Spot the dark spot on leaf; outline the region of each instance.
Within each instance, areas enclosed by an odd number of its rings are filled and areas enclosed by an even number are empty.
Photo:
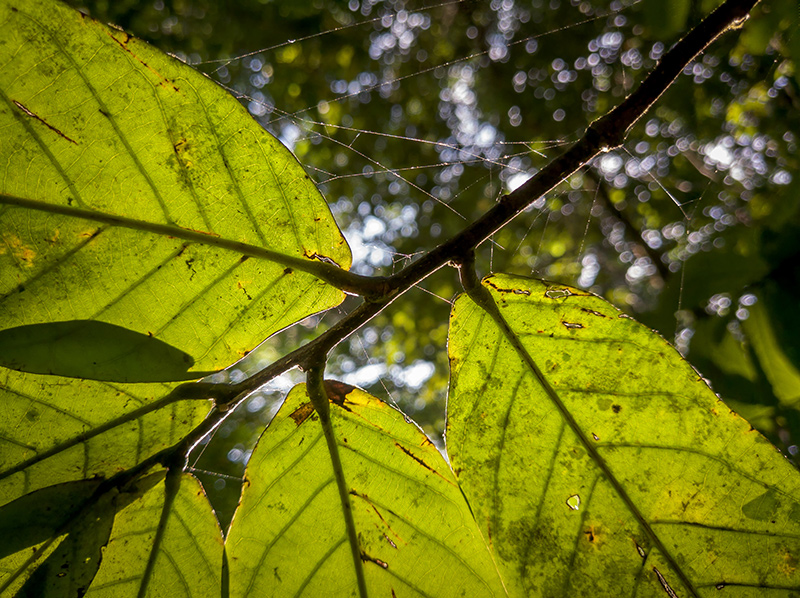
[[[109,113],[101,109],[99,109],[99,112],[106,117],[109,117]]]
[[[288,268],[288,267],[284,269],[283,274],[285,275],[289,275],[293,273],[293,272],[292,268]]]
[[[615,404],[613,405],[612,406],[612,410],[615,412],[613,413],[618,413],[620,412],[622,408],[620,405],[616,404]]]
[[[346,396],[356,389],[355,387],[336,380],[325,380],[324,383],[325,389],[328,395],[329,401],[343,408]]]
[[[580,308],[583,312],[600,317],[606,318],[607,316],[606,315],[591,309],[585,308]]]
[[[289,416],[295,423],[298,426],[302,424],[308,417],[314,413],[314,408],[311,402],[307,402],[300,405],[296,410],[292,412]]]
[[[371,562],[376,564],[384,569],[388,569],[388,564],[384,562],[379,559],[369,556],[365,552],[361,552],[361,560],[365,562]]]

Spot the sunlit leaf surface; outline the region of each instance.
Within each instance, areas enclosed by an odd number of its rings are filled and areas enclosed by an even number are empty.
[[[87,596],[96,597],[106,596],[113,597],[162,596],[176,598],[220,596],[223,544],[222,535],[212,509],[198,481],[189,474],[184,474],[173,483],[159,484],[117,514],[100,568]]]
[[[176,443],[201,422],[210,407],[205,400],[178,400],[168,396],[175,384],[119,384],[22,373],[0,368],[0,398],[4,416],[0,421],[0,505],[40,488],[64,482],[98,477],[107,478],[138,463],[149,456]]]
[[[507,275],[493,275],[482,281],[496,306],[495,317],[464,295],[454,305],[449,343],[452,372],[448,409],[448,451],[459,481],[514,593],[532,596],[793,596],[800,585],[800,475],[775,448],[717,398],[691,366],[661,338],[594,295],[575,289]]]
[[[31,493],[0,508],[0,529],[7,540],[0,554],[0,595],[41,598],[84,595],[98,570],[110,536],[116,513],[138,500],[149,490],[165,478],[161,471],[130,484],[103,488],[100,480],[88,480],[53,485]]]
[[[450,470],[438,451],[414,425],[405,421],[400,413],[362,391],[337,388],[332,393],[331,416],[358,537],[358,549],[369,596],[484,596],[504,594],[484,542]],[[227,541],[231,596],[358,596],[355,567],[333,470],[321,424],[303,385],[295,388],[257,446],[248,465],[246,486]]]
[[[322,198],[292,154],[256,123],[233,97],[201,74],[121,31],[103,26],[59,4],[40,0],[3,0],[0,4],[0,300],[1,328],[92,320],[114,325],[164,342],[185,359],[183,367],[161,370],[161,381],[180,379],[229,365],[270,334],[313,313],[340,303],[343,294],[312,276],[279,262],[281,255],[308,262],[330,261],[348,269],[350,252]],[[126,359],[114,375],[117,381],[140,381],[148,367],[139,359]],[[121,340],[115,354],[127,355],[132,349],[115,335],[99,337],[102,342]],[[54,359],[47,342],[42,341],[43,360]],[[89,364],[69,375],[92,376]],[[14,367],[27,369],[19,358]],[[58,361],[51,370],[60,373]]]

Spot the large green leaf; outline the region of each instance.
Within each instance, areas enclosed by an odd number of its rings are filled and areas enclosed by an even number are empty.
[[[200,73],[119,30],[108,28],[60,4],[46,0],[0,0],[0,273],[0,329],[57,322],[69,327],[90,319],[156,338],[170,347],[178,366],[155,372],[139,359],[127,359],[113,377],[118,381],[183,379],[229,365],[274,331],[342,301],[343,293],[298,268],[306,264],[335,263],[348,269],[351,255],[322,197],[291,153],[256,123],[235,99]],[[82,367],[62,368],[55,356],[70,353],[74,344],[53,352],[50,345],[62,331],[48,331],[31,361],[50,361],[50,371],[83,377],[97,375],[88,356]],[[97,342],[121,344],[109,357],[132,352],[128,336],[103,328]],[[42,371],[19,355],[12,366],[25,371]]]
[[[112,530],[115,514],[140,498],[149,490],[164,479],[163,471],[130,483],[104,487],[99,480],[87,480],[54,485],[31,493],[0,508],[0,530],[4,533],[5,545],[0,553],[0,595],[11,595],[36,598],[84,595],[97,572]]]
[[[525,278],[494,274],[484,279],[474,301],[463,295],[454,304],[449,343],[452,371],[448,410],[448,451],[458,479],[515,595],[544,596],[796,596],[800,583],[800,475],[775,448],[717,398],[694,369],[660,337],[591,293]]]
[[[348,510],[352,510],[360,564],[356,567],[332,460],[320,420],[309,399],[305,385],[296,387],[260,441],[248,465],[246,485],[227,540],[231,596],[358,596],[359,568],[369,596],[479,596],[504,595],[494,564],[449,467],[430,441],[397,411],[359,390],[329,385],[330,418],[347,492]]]
[[[209,410],[209,401],[201,400],[204,395],[191,398],[178,392],[170,394],[175,384],[118,384],[23,373],[0,368],[0,402],[3,408],[3,416],[0,420],[0,506],[34,490],[64,482],[94,478],[103,479],[135,465],[155,453],[176,443],[201,422]]]
[[[165,484],[160,484],[117,514],[108,544],[104,551],[102,563],[87,595],[93,597],[133,598],[147,596],[166,596],[172,598],[206,598],[220,595],[222,582],[223,538],[216,518],[199,482],[189,474],[174,475],[168,474]]]

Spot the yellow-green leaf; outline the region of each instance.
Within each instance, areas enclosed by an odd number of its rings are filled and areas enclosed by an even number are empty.
[[[302,270],[305,264],[335,263],[348,269],[351,254],[321,195],[291,153],[257,124],[233,97],[200,73],[121,31],[97,23],[62,4],[46,0],[0,0],[0,218],[0,329],[54,322],[99,321],[153,337],[190,356],[194,363],[191,371],[163,371],[161,381],[181,379],[229,365],[275,331],[343,300],[343,293]],[[117,381],[137,380],[137,360],[129,360],[133,373],[122,372]]]
[[[189,474],[178,475],[171,481],[169,473],[165,484],[159,484],[117,514],[108,544],[105,548],[101,565],[86,596],[93,597],[133,598],[162,596],[172,598],[211,598],[221,594],[223,541],[217,520],[199,482]]]
[[[360,390],[329,385],[330,416],[357,535],[357,547],[366,589],[370,596],[501,596],[504,592],[483,538],[445,460],[415,425],[404,420],[402,414]],[[227,540],[231,596],[358,596],[358,578],[331,459],[319,417],[312,406],[304,384],[295,388],[257,445],[248,466],[242,499]]]
[[[211,406],[201,396],[191,399],[170,393],[177,384],[120,384],[23,373],[0,368],[0,402],[3,406],[3,417],[0,421],[0,506],[29,492],[64,482],[94,478],[105,479],[176,443],[203,420]]]
[[[477,304],[466,295],[457,299],[453,310],[449,343],[452,372],[448,409],[448,450],[454,470],[514,595],[539,596],[792,596],[800,585],[800,475],[775,448],[717,398],[694,369],[660,337],[594,295],[576,289],[508,275],[485,277]]]

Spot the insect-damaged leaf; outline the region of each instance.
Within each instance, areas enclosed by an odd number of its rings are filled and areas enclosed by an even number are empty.
[[[367,591],[373,596],[499,596],[504,594],[486,545],[446,462],[416,426],[405,421],[401,413],[357,389],[346,393],[341,386],[329,386],[331,420],[358,537],[357,547]],[[312,407],[304,384],[295,388],[257,445],[248,465],[242,499],[227,540],[231,596],[358,596],[357,574],[331,460],[319,416]]]
[[[158,339],[195,361],[191,371],[169,368],[157,372],[163,381],[181,379],[229,365],[274,331],[342,301],[342,292],[287,264],[283,257],[307,263],[324,259],[349,268],[351,254],[322,197],[291,153],[251,118],[244,107],[216,84],[187,66],[119,30],[108,28],[59,3],[45,0],[0,0],[0,154],[4,162],[0,186],[0,328],[80,320],[103,322]],[[123,381],[142,378],[135,360],[125,360],[114,380]]]
[[[800,475],[772,445],[720,401],[690,365],[663,339],[597,297],[583,291],[507,275],[493,275],[482,281],[492,301],[486,311],[465,295],[456,300],[452,316],[449,343],[452,374],[448,406],[448,452],[461,485],[515,595],[536,596],[790,596],[800,584]]]

